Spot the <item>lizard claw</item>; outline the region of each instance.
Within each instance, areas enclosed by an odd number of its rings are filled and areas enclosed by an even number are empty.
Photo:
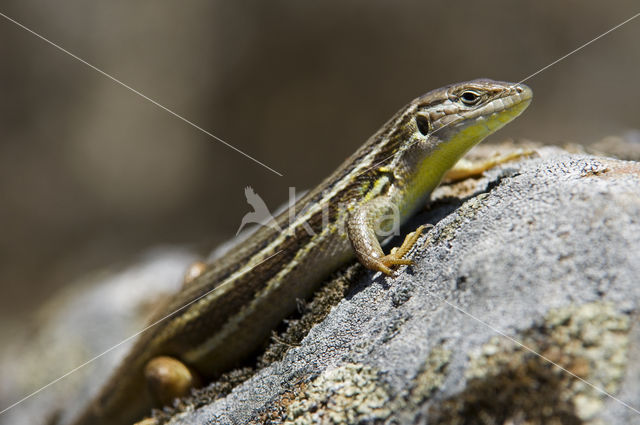
[[[393,276],[394,272],[390,267],[398,265],[411,265],[415,264],[412,259],[404,258],[405,256],[415,244],[421,235],[423,231],[427,226],[421,224],[415,231],[408,234],[405,238],[401,246],[392,248],[389,254],[377,259],[375,262],[375,268],[379,271],[389,276]]]

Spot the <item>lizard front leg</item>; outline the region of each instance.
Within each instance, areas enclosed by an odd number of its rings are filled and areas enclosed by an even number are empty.
[[[533,150],[518,149],[507,154],[497,155],[489,158],[474,160],[470,160],[463,158],[458,161],[451,169],[446,172],[443,178],[443,182],[448,183],[452,183],[463,180],[470,177],[475,177],[497,166],[513,161],[532,156],[537,153]]]
[[[393,212],[397,211],[391,201],[385,197],[379,197],[357,206],[350,214],[347,220],[347,233],[358,260],[366,267],[372,270],[379,271],[387,275],[392,275],[392,266],[399,265],[412,265],[413,261],[404,257],[417,241],[426,226],[421,226],[413,232],[408,234],[400,247],[393,248],[389,254],[385,255],[379,243],[379,237],[390,231],[394,225],[398,225],[399,216]]]

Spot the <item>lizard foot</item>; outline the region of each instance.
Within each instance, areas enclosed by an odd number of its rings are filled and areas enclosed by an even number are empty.
[[[157,404],[163,406],[170,405],[175,398],[183,397],[189,394],[191,388],[200,386],[200,380],[197,374],[180,361],[174,358],[166,356],[160,356],[152,359],[145,366],[144,373],[150,393]]]
[[[375,260],[375,269],[387,275],[392,275],[393,271],[390,267],[397,265],[410,265],[414,264],[413,260],[405,258],[405,256],[415,244],[421,235],[423,231],[427,226],[421,224],[415,231],[408,234],[404,240],[400,247],[395,247],[391,249],[390,254],[384,256]]]

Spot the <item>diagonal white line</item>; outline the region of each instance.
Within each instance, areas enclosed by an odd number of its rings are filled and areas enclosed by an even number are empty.
[[[172,316],[215,291],[231,282],[233,278],[229,278],[218,286],[212,289],[172,312],[154,322],[132,335],[97,355],[52,381],[0,411],[0,416],[4,413],[51,386],[82,368],[107,354],[122,345],[131,340]],[[282,252],[284,252],[280,250],[260,262],[243,273],[244,274],[254,269]]]
[[[125,88],[186,123],[228,147],[279,176],[284,175],[241,150],[182,116],[142,93],[104,71],[100,69],[67,50],[17,21],[0,12],[0,16],[11,22],[68,55]]]
[[[631,17],[615,26],[591,40],[587,42],[563,56],[528,76],[516,84],[520,84],[532,78],[542,72],[553,66],[559,62],[567,58],[603,37],[616,30],[624,25],[640,16],[640,12]]]
[[[591,383],[563,367],[552,360],[513,338],[486,322],[480,319],[456,305],[450,302],[444,298],[434,294],[435,293],[429,293],[431,295],[467,316],[480,323],[498,334],[514,343],[535,355],[559,369],[584,383],[604,395],[610,398],[639,415],[640,415],[640,411],[630,405],[622,400],[614,396],[605,390]]]
[[[522,83],[530,79],[577,52],[610,33],[618,29],[639,16],[640,16],[640,12],[639,12],[608,30],[561,57],[528,76],[512,86],[512,87]],[[359,176],[380,165],[389,159],[399,154],[401,152],[396,152],[367,168],[358,175]],[[435,134],[452,124],[456,123],[456,121],[452,121],[433,131],[431,134]],[[416,141],[407,146],[408,148],[419,141]]]
[[[153,100],[73,54],[30,29],[0,12],[1,16],[51,45],[81,62],[110,79],[133,92],[213,138],[219,141],[280,176],[283,175],[238,149]],[[618,402],[636,413],[640,414],[640,412],[628,404],[571,372],[544,356],[502,332],[496,328],[474,316],[439,296],[432,294],[433,296],[489,328],[565,372],[576,378],[603,394]],[[188,306],[222,286],[226,285],[230,280],[224,282],[219,286],[206,293],[163,318],[149,325],[145,328],[84,363],[4,409],[0,411],[0,415],[35,395],[69,375],[111,351]],[[640,13],[638,13],[612,28],[539,70],[522,80],[521,83],[540,73],[622,26],[638,17]],[[259,265],[283,251],[279,251],[255,266]],[[382,163],[395,155],[392,155],[379,163]],[[362,172],[361,175],[375,166],[375,165]],[[444,126],[434,132],[434,133],[445,127]]]

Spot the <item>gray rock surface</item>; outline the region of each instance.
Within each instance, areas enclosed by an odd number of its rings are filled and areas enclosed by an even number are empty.
[[[50,425],[55,417],[62,421],[69,418],[95,393],[128,351],[133,339],[110,350],[114,345],[132,336],[145,326],[155,303],[178,290],[187,267],[196,259],[195,253],[179,248],[154,249],[136,259],[133,264],[115,269],[97,271],[91,275],[71,284],[47,303],[30,322],[6,326],[0,336],[3,343],[0,347],[0,411],[41,389],[42,390],[0,415],[0,425]],[[82,368],[77,367],[101,353],[105,354]],[[42,388],[55,381],[52,385]]]
[[[407,230],[425,222],[436,224],[413,253],[416,265],[402,269],[395,279],[368,272],[351,293],[282,360],[262,369],[223,398],[174,417],[170,424],[325,423],[534,424],[640,424],[640,334],[636,319],[640,301],[640,164],[568,153],[556,148],[540,148],[539,156],[492,170],[479,179],[439,188],[433,208],[415,218]]]
[[[543,146],[535,157],[494,168],[481,177],[438,188],[431,206],[404,227],[407,232],[426,222],[436,225],[413,249],[414,266],[402,268],[394,279],[365,271],[347,293],[309,333],[281,359],[262,368],[224,397],[186,400],[169,420],[172,425],[205,424],[283,423],[287,424],[396,423],[511,425],[556,424],[640,424],[640,331],[636,322],[640,299],[640,163],[574,153]],[[87,359],[143,326],[145,303],[155,287],[166,293],[176,290],[182,273],[194,256],[182,251],[154,258],[96,282],[93,288],[77,291],[56,301],[38,334],[14,338],[2,349],[0,399],[6,403]],[[108,355],[104,362],[72,376],[74,382],[61,381],[0,418],[2,424],[37,424],[61,406],[67,418],[100,384],[120,357]],[[53,340],[66,341],[60,353],[50,352]],[[495,147],[480,145],[481,156],[495,151]],[[46,376],[33,376],[40,369]]]

